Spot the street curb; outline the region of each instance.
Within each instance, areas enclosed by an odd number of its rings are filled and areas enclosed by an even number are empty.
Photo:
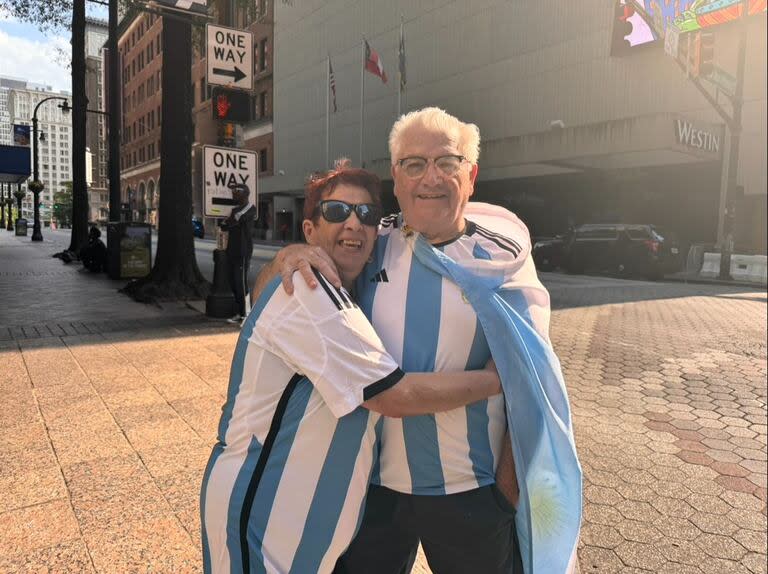
[[[662,280],[672,282],[698,284],[729,286],[740,287],[759,288],[766,291],[766,285],[760,283],[756,283],[728,280],[723,280],[712,278],[705,278],[698,276],[664,276]]]

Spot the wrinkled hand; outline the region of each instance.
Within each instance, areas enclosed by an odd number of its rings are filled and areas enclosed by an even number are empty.
[[[294,290],[292,275],[295,271],[299,271],[309,287],[313,289],[317,287],[317,280],[312,270],[312,266],[326,277],[337,288],[341,288],[341,281],[334,262],[322,248],[303,244],[288,245],[279,251],[275,257],[274,263],[279,274],[280,274],[283,287],[287,294],[292,294]]]

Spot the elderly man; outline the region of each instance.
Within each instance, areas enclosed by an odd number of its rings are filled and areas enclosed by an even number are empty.
[[[538,545],[542,539],[536,526],[562,531],[560,514],[564,508],[570,526],[581,516],[561,500],[564,496],[558,473],[564,468],[576,474],[580,492],[579,464],[547,466],[536,494],[548,503],[531,508],[527,465],[535,470],[542,455],[551,462],[549,444],[558,443],[557,449],[572,450],[570,420],[562,381],[548,342],[549,297],[535,276],[527,229],[513,214],[494,206],[468,204],[478,172],[479,130],[436,108],[427,108],[402,116],[393,127],[389,141],[395,192],[403,213],[383,219],[375,252],[357,283],[357,298],[386,347],[404,371],[453,371],[479,368],[488,360],[495,343],[494,361],[502,359],[507,380],[518,379],[532,389],[519,397],[530,405],[515,404],[510,385],[504,386],[506,400],[496,397],[445,413],[385,420],[380,461],[372,471],[366,510],[358,535],[337,566],[338,572],[396,574],[409,571],[420,540],[431,568],[438,574],[475,572],[492,573],[523,572],[517,535],[515,507],[517,492],[510,443],[508,413],[520,413],[524,438],[552,427],[565,428],[563,441],[536,438],[528,448],[515,437],[515,456],[522,454],[521,512],[523,560],[526,572],[564,572],[573,565],[573,532],[567,544],[539,551],[569,553],[555,566],[545,560],[534,566],[532,537]],[[280,253],[264,275],[280,272],[289,293],[291,272],[299,268],[311,287],[315,282],[310,266],[331,277],[336,274],[322,254],[303,246],[293,246]],[[552,399],[558,409],[554,426],[540,413]],[[493,297],[500,292],[501,313],[484,309],[484,300]],[[514,342],[502,348],[487,336],[496,327],[500,340]],[[497,321],[499,313],[518,322],[507,328]],[[523,359],[511,362],[503,360],[507,353]],[[487,293],[482,290],[489,280],[494,285]],[[481,322],[478,309],[483,308],[486,319]],[[571,488],[564,498],[577,496]]]

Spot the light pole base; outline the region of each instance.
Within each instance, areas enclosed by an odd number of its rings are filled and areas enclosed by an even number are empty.
[[[33,241],[43,241],[43,237],[41,233],[38,231],[37,233],[33,232],[31,239]]]
[[[215,318],[227,318],[232,317],[235,313],[235,300],[228,280],[229,264],[225,251],[221,249],[215,249],[213,252],[214,266],[214,282],[210,293],[206,299],[206,315]]]

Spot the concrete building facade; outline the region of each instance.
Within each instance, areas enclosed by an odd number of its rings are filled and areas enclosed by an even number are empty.
[[[108,37],[107,22],[89,18],[86,22],[86,95],[88,102],[86,144],[91,156],[91,164],[87,174],[89,182],[88,194],[89,198],[89,221],[104,224],[109,220],[109,209],[107,167],[107,117],[97,112],[104,112],[104,71],[103,50]]]
[[[12,145],[13,141],[12,130],[9,107],[8,106],[10,94],[10,88],[11,80],[4,78],[0,78],[0,145]]]
[[[162,18],[152,14],[139,12],[126,15],[120,23],[119,30],[118,50],[121,63],[121,85],[122,89],[121,106],[121,200],[125,211],[129,211],[133,220],[157,225],[158,217],[157,212],[160,188],[161,86],[162,60]]]
[[[308,173],[326,167],[326,157],[346,156],[380,174],[391,189],[387,135],[397,115],[398,85],[397,73],[401,18],[404,30],[407,85],[401,99],[403,112],[431,105],[438,106],[479,127],[483,140],[475,198],[506,206],[522,216],[535,236],[554,235],[575,224],[602,221],[654,223],[678,236],[685,243],[715,243],[722,162],[728,141],[722,121],[657,41],[620,57],[612,54],[616,3],[594,0],[556,4],[494,0],[355,2],[312,0],[275,6],[274,125],[273,176],[263,180],[264,197],[291,213],[292,237],[299,238],[302,183]],[[738,181],[745,193],[737,208],[736,241],[740,251],[766,253],[766,15],[762,12],[747,19],[748,30],[742,140]],[[714,27],[716,66],[734,72],[740,25],[733,22]],[[362,41],[364,36],[380,55],[390,80],[386,85],[369,73],[364,74],[364,139],[360,154]],[[330,114],[330,149],[326,151],[327,56],[334,65],[338,112]],[[691,134],[701,133],[709,144],[700,146]],[[397,208],[390,193],[390,207]]]
[[[40,216],[45,227],[51,223],[53,195],[63,189],[63,183],[72,180],[72,136],[71,115],[62,111],[59,105],[63,103],[58,100],[52,100],[41,105],[37,112],[39,136],[38,142],[40,179],[45,186],[40,196],[41,205]],[[50,87],[13,79],[13,83],[8,90],[8,109],[10,124],[32,125],[32,118],[36,105],[44,99],[53,96],[59,96],[70,99],[72,95],[67,92],[56,92]],[[31,221],[33,213],[33,196],[30,191],[22,202],[22,215]],[[27,184],[23,183],[22,190],[27,191]],[[2,81],[8,86],[9,82],[4,78]],[[34,166],[34,155],[32,161]]]

